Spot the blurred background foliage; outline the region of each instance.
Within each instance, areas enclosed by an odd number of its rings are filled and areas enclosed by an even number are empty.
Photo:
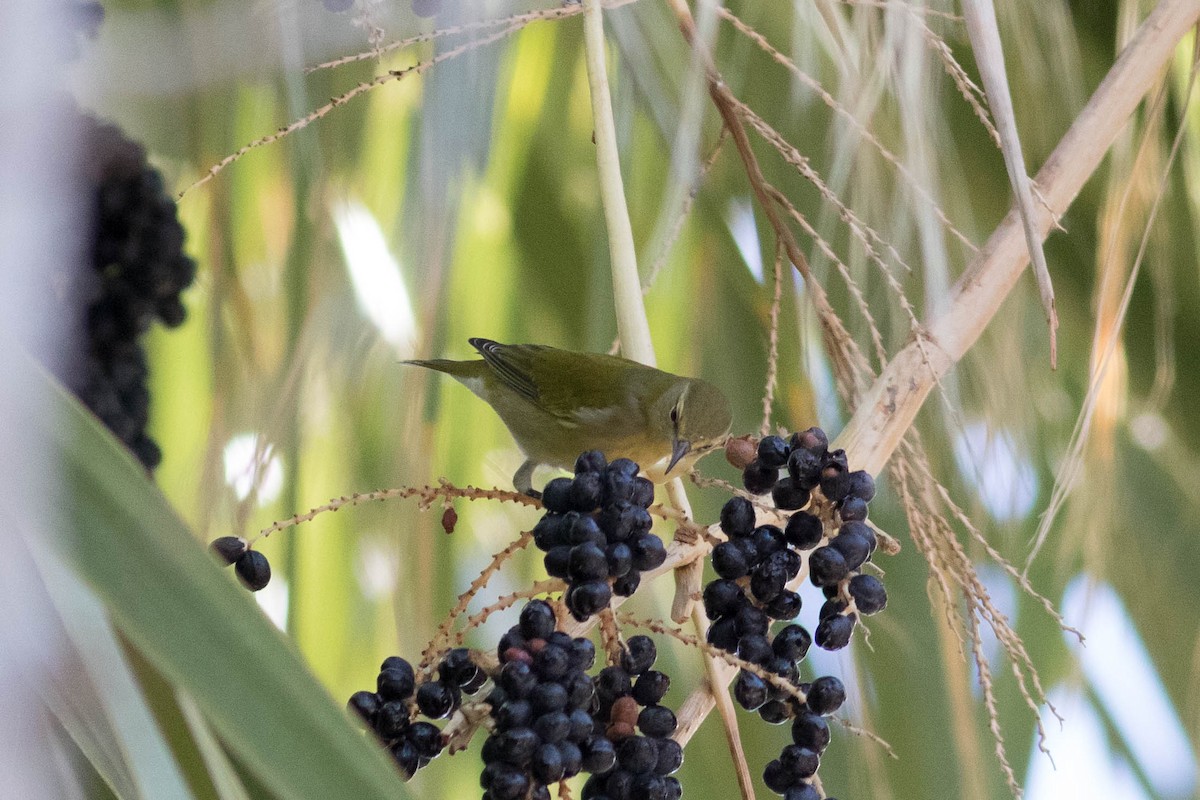
[[[544,21],[363,94],[280,141],[253,149],[178,204],[199,273],[182,329],[152,336],[152,429],[165,454],[155,481],[198,540],[246,534],[344,493],[436,481],[505,486],[521,458],[497,418],[460,387],[397,363],[405,357],[469,357],[468,336],[607,352],[616,333],[578,17]],[[1066,722],[1043,713],[1057,770],[1036,750],[1035,719],[986,631],[1007,758],[1031,797],[1194,797],[1200,713],[1200,589],[1195,581],[1200,354],[1200,111],[1187,101],[1194,40],[1181,42],[1156,106],[1149,99],[1046,244],[1061,320],[1058,371],[1049,370],[1046,328],[1032,277],[1024,277],[982,338],[918,418],[937,475],[998,552],[1021,568],[1053,492],[1103,346],[1116,340],[1070,494],[1028,576],[1091,640],[1084,652],[964,534],[986,584],[1019,633]],[[1011,204],[1001,154],[942,66],[939,41],[977,81],[966,30],[951,4],[743,1],[728,7],[836,98],[840,113],[728,23],[714,22],[717,63],[733,91],[798,149],[846,205],[896,251],[882,261],[920,317],[935,312],[972,254],[847,116],[878,138],[970,241],[980,245]],[[339,14],[317,0],[112,0],[99,34],[71,70],[79,102],[143,142],[171,186],[184,190],[219,160],[375,76],[446,52],[484,33],[455,34],[309,75],[303,68],[423,32],[535,9],[502,0],[444,1],[435,20],[418,18],[403,0],[360,0]],[[703,177],[696,173],[718,142],[719,125],[666,4],[643,0],[606,13],[619,143],[639,258],[659,366],[717,382],[735,403],[735,433],[760,427],[775,245],[729,142]],[[264,542],[276,578],[257,598],[337,704],[370,683],[386,654],[416,655],[485,561],[537,518],[529,509],[460,501],[457,531],[443,534],[438,511],[395,500],[325,515]],[[1009,797],[972,667],[927,595],[928,567],[906,537],[907,519],[885,480],[871,517],[906,545],[883,565],[892,602],[845,653],[812,660],[854,684],[850,717],[889,741],[898,758],[840,728],[820,770],[828,794],[844,798]],[[997,5],[1020,133],[1031,174],[1048,155],[1153,3],[1022,1]],[[780,326],[779,399],[771,422],[795,431],[818,423],[834,434],[846,423],[801,281],[787,269]],[[765,142],[751,136],[765,172],[821,235],[864,297],[888,354],[905,344],[911,325],[900,299],[828,202]],[[718,721],[710,720],[689,746],[681,780],[690,798],[729,798],[738,791]],[[431,800],[477,795],[477,757],[442,757],[407,785],[412,795]],[[837,264],[801,232],[812,267],[860,344],[870,353],[870,328]],[[745,715],[741,733],[756,777],[787,735]],[[545,575],[537,554],[520,553],[472,607]],[[674,707],[703,677],[695,652],[666,646]],[[1115,313],[1165,172],[1161,202],[1125,319]],[[663,580],[634,599],[638,610],[666,617],[672,586]],[[722,493],[690,489],[698,519],[714,521]],[[507,618],[471,633],[473,646],[491,647]],[[735,481],[734,470],[716,456],[701,463],[703,473]],[[235,774],[249,796],[273,796],[244,769]],[[137,662],[144,688],[162,692],[149,665]],[[686,219],[680,203],[697,188]]]

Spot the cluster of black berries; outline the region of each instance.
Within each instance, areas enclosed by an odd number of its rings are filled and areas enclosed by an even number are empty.
[[[820,795],[808,781],[816,774],[820,756],[829,742],[829,729],[824,717],[835,712],[846,698],[843,684],[834,676],[819,677],[810,684],[799,683],[799,664],[814,642],[827,651],[848,646],[858,613],[874,614],[886,606],[886,594],[879,579],[858,572],[877,546],[874,531],[864,522],[876,485],[866,471],[850,472],[844,450],[829,451],[827,435],[817,427],[785,438],[766,436],[757,445],[756,456],[743,470],[743,484],[752,495],[770,493],[777,509],[788,513],[784,527],[757,524],[753,503],[737,496],[722,507],[719,526],[729,539],[714,548],[711,561],[718,577],[704,588],[703,600],[711,621],[708,641],[758,668],[741,670],[732,689],[737,703],[775,725],[792,719],[793,743],[765,768],[766,785],[789,800],[816,800]],[[799,595],[788,588],[806,566],[811,580],[826,596],[814,633],[793,622],[801,607]],[[771,636],[771,620],[789,623]],[[776,676],[778,680],[765,680],[763,674]]]
[[[383,742],[407,779],[441,752],[443,745],[440,729],[428,722],[414,721],[410,704],[415,688],[415,675],[412,666],[403,658],[392,656],[384,660],[377,678],[376,692],[360,691],[351,696],[347,706],[359,715]],[[464,671],[459,657],[451,671]],[[420,706],[420,691],[417,689],[417,701]],[[476,688],[484,682],[481,678]],[[450,654],[461,652],[453,649]]]
[[[828,650],[839,650],[849,643],[859,613],[870,616],[886,606],[886,592],[881,581],[873,575],[860,574],[861,566],[870,559],[878,543],[873,530],[866,522],[869,503],[876,493],[873,477],[863,470],[849,471],[845,450],[829,450],[827,434],[815,427],[792,435],[788,441],[778,436],[766,436],[758,443],[757,458],[744,468],[743,481],[748,491],[755,494],[771,493],[777,509],[796,512],[789,518],[784,533],[785,539],[799,550],[812,550],[806,557],[810,581],[823,590],[827,600],[820,612],[814,636],[817,645]],[[830,526],[837,532],[827,538],[821,518],[802,511],[817,488],[829,504],[826,510]],[[786,466],[787,476],[780,477],[780,470]],[[720,571],[714,551],[714,566]]]
[[[683,763],[683,748],[670,737],[677,725],[675,714],[661,702],[670,685],[670,679],[665,673],[652,669],[657,656],[655,644],[649,637],[639,635],[630,638],[619,666],[605,667],[596,678],[596,692],[599,703],[596,719],[596,730],[615,750],[615,763],[607,770],[594,770],[582,791],[582,800],[678,800],[682,794],[681,784],[673,775]]]
[[[768,763],[762,775],[768,788],[790,800],[820,800],[821,794],[808,782],[818,771],[820,757],[830,741],[830,732],[825,717],[836,712],[845,700],[844,686],[837,677],[823,675],[809,684],[801,684],[798,688],[807,697],[804,703],[789,694],[788,701],[791,708],[793,744],[784,747],[779,757]]]
[[[546,513],[532,531],[536,545],[545,552],[545,567],[548,573],[567,582],[566,605],[576,620],[585,620],[607,607],[613,594],[629,596],[638,588],[642,572],[660,566],[666,558],[666,550],[661,540],[650,531],[652,520],[647,510],[654,500],[654,486],[649,480],[638,476],[639,466],[629,459],[619,458],[608,464],[600,451],[589,451],[580,455],[575,465],[575,478],[555,478],[544,486],[542,500]]]
[[[448,651],[437,667],[438,679],[424,682],[416,689],[416,704],[422,714],[431,719],[442,719],[447,717],[460,707],[463,693],[473,695],[483,686],[487,679],[487,674],[474,663],[467,648],[455,648]]]
[[[72,363],[65,365],[64,382],[136,456],[150,470],[162,460],[158,446],[146,433],[150,402],[146,357],[139,340],[156,318],[171,328],[183,323],[186,313],[179,294],[194,281],[195,263],[183,253],[184,231],[177,219],[175,201],[166,193],[160,173],[147,163],[145,150],[112,125],[81,116],[82,155],[80,184],[88,199],[86,266],[66,279],[61,290],[77,326],[78,350]]]
[[[523,608],[518,623],[501,638],[498,649],[501,666],[494,678],[495,686],[487,698],[495,725],[482,750],[484,766],[479,782],[485,791],[484,800],[549,800],[549,785],[574,776],[582,770],[600,772],[610,769],[616,757],[611,741],[595,734],[591,711],[596,696],[593,682],[586,672],[595,662],[595,646],[589,641],[556,630],[557,622],[552,607],[544,601],[534,599]]]
[[[268,584],[271,576],[271,569],[267,559],[261,552],[249,549],[247,541],[239,537],[227,536],[216,539],[210,543],[210,548],[225,564],[234,566],[239,580],[249,591],[259,591]]]

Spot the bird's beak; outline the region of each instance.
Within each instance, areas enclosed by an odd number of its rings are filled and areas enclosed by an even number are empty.
[[[681,458],[689,452],[691,448],[691,442],[686,440],[679,439],[675,439],[672,448],[672,456],[665,472],[669,473]]]

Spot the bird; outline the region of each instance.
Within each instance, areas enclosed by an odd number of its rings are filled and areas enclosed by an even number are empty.
[[[570,470],[581,452],[599,450],[610,460],[623,456],[637,462],[648,479],[660,484],[684,472],[702,456],[724,445],[732,420],[731,406],[720,389],[706,380],[679,376],[616,356],[566,350],[540,344],[504,344],[482,337],[467,340],[482,358],[478,360],[410,360],[402,362],[448,374],[493,408],[526,458],[513,477],[516,490],[536,497],[531,476],[539,464]]]

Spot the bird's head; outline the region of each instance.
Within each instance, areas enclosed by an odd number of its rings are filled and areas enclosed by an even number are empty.
[[[722,445],[731,426],[732,416],[729,401],[717,387],[703,380],[679,378],[654,405],[652,424],[672,442],[672,454],[664,473],[668,473],[686,456],[689,462]]]

